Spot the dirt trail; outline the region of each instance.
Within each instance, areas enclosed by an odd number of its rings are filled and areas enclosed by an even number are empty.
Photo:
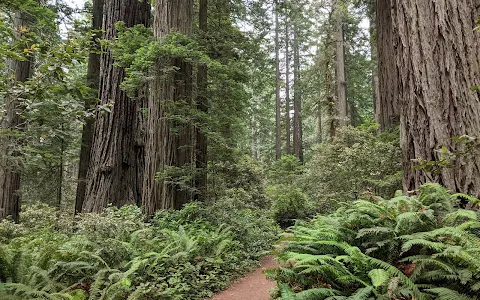
[[[271,269],[276,267],[275,259],[271,256],[266,256],[261,263],[261,267],[255,271],[236,281],[226,290],[216,295],[209,300],[270,300],[269,290],[275,287],[275,283],[273,281],[267,280],[266,276],[262,272],[267,269]]]

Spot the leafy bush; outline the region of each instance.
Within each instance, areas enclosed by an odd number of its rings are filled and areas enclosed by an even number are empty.
[[[269,171],[268,176],[269,181],[273,184],[293,184],[297,182],[300,175],[302,175],[304,171],[304,167],[300,161],[296,156],[290,155],[284,155],[281,159],[274,162]]]
[[[209,189],[210,199],[215,199],[221,202],[229,202],[239,209],[247,208],[254,209],[263,209],[268,208],[270,204],[265,196],[264,189],[265,189],[264,170],[254,159],[247,155],[235,154],[230,161],[219,162],[211,167],[209,171],[212,174],[209,176],[211,189]]]
[[[278,235],[278,231],[273,221],[266,218],[259,212],[247,210],[235,210],[227,211],[194,203],[187,205],[183,211],[161,211],[149,222],[144,222],[139,208],[130,205],[122,208],[107,208],[102,214],[87,214],[78,216],[73,227],[67,216],[52,222],[52,217],[44,214],[56,215],[52,208],[36,206],[36,213],[24,212],[46,227],[41,228],[28,221],[25,225],[16,225],[5,221],[0,224],[0,299],[192,299],[203,299],[224,288],[234,279],[254,267],[262,252],[268,250]]]
[[[280,268],[271,272],[280,286],[278,296],[284,299],[462,299],[477,299],[480,288],[480,224],[478,211],[460,209],[458,197],[467,198],[478,203],[476,199],[463,195],[451,195],[443,188],[436,184],[428,184],[420,188],[421,194],[417,197],[398,196],[390,200],[385,200],[377,197],[348,204],[329,215],[318,217],[310,223],[298,224],[292,228],[293,235],[287,239],[278,256],[283,262]]]
[[[283,229],[293,225],[297,219],[302,219],[315,214],[315,207],[309,197],[301,189],[298,184],[298,180],[303,173],[304,167],[301,163],[298,158],[292,155],[286,155],[272,165],[268,173],[268,180],[270,184],[266,189],[265,193],[272,203],[271,211],[274,219]]]
[[[275,220],[282,228],[286,228],[295,224],[296,219],[302,219],[314,215],[315,209],[314,205],[306,194],[301,191],[301,189],[293,185],[288,185],[281,184],[272,186],[267,189],[266,194],[273,199],[272,212]]]
[[[400,150],[398,138],[398,131],[387,132],[376,135],[370,132],[351,127],[341,128],[332,143],[319,145],[312,159],[307,163],[305,175],[302,180],[302,186],[312,199],[318,200],[318,209],[323,212],[335,210],[337,202],[357,198],[364,192],[370,192],[385,197],[392,197],[395,191],[401,187],[401,173]]]

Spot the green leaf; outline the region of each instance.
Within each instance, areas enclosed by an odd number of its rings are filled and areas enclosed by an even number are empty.
[[[379,287],[383,285],[388,281],[389,277],[388,272],[382,269],[372,269],[368,274],[372,281],[372,285],[375,287]]]
[[[132,284],[131,280],[126,277],[124,277],[121,281],[122,286],[128,289],[129,288],[130,288]]]

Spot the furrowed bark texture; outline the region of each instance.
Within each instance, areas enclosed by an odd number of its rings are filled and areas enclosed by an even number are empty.
[[[478,92],[472,92],[471,88],[478,83],[480,70],[478,33],[473,30],[479,17],[478,11],[480,4],[480,0],[392,0],[392,10],[393,36],[396,41],[394,57],[397,71],[398,98],[400,102],[401,144],[403,152],[404,178],[404,189],[414,190],[427,181],[425,174],[411,169],[414,164],[411,160],[420,158],[431,161],[439,158],[438,149],[444,146],[451,151],[461,150],[452,142],[452,137],[464,135],[478,137],[480,130],[480,101]],[[480,191],[480,155],[466,161],[456,160],[453,168],[444,168],[437,180],[451,190],[478,195]],[[396,70],[388,70],[391,74]]]
[[[376,95],[375,112],[376,120],[380,125],[380,130],[384,130],[399,124],[399,91],[400,87],[397,83],[399,74],[396,68],[395,52],[399,44],[398,36],[393,32],[394,26],[392,19],[393,0],[382,0],[377,2],[377,22],[376,26],[377,34],[377,44],[378,72],[377,77],[373,76],[374,80],[378,80],[378,87],[379,91]],[[433,23],[431,26],[435,26]]]
[[[90,154],[92,146],[95,120],[91,117],[86,118],[82,133],[82,142],[80,152],[80,157],[78,175],[78,183],[76,192],[75,213],[81,212],[85,198],[86,188],[86,178],[90,161]],[[87,71],[87,85],[93,90],[97,97],[100,83],[100,62],[101,56],[97,51],[99,50],[98,39],[101,38],[101,34],[97,33],[93,38],[93,49],[89,55]],[[93,0],[93,8],[92,29],[100,31],[102,28],[104,0]],[[85,110],[89,110],[95,107],[96,99],[87,99],[85,102]]]
[[[0,136],[0,221],[10,215],[15,222],[19,221],[20,201],[20,196],[18,192],[20,188],[20,173],[19,158],[14,149],[11,148],[11,144],[16,142],[5,136]],[[22,105],[21,101],[17,95],[7,95],[5,98],[5,110],[0,125],[0,130],[5,130],[9,132],[18,131],[24,131],[25,125],[20,116]],[[31,74],[32,64],[30,60],[20,61],[11,59],[8,63],[9,69],[12,73],[13,79],[12,85],[24,82],[30,78]],[[26,17],[21,13],[16,13],[14,19],[14,25],[17,29],[30,25]]]
[[[148,125],[146,152],[146,167],[144,179],[143,206],[144,213],[149,216],[153,215],[157,210],[170,208],[179,209],[192,199],[192,193],[167,174],[173,170],[180,168],[184,171],[194,164],[194,131],[188,116],[184,116],[184,120],[172,120],[172,114],[178,105],[188,107],[192,105],[192,65],[180,59],[159,60],[155,69],[156,77],[150,89]],[[176,32],[191,36],[193,24],[193,0],[157,0],[156,5],[154,27],[154,35],[159,40],[165,38],[169,33]],[[175,66],[175,71],[168,70],[170,66]],[[163,174],[157,179],[157,173]]]
[[[95,128],[87,180],[86,195],[83,207],[83,212],[100,212],[110,203],[116,206],[121,206],[127,204],[140,204],[142,192],[143,174],[143,159],[137,159],[142,157],[143,145],[138,117],[141,101],[135,101],[127,97],[126,93],[119,88],[125,76],[125,72],[122,68],[114,66],[114,61],[111,51],[107,49],[102,55],[101,61],[100,84],[100,104],[110,107],[111,112],[98,112],[95,124]],[[106,0],[104,7],[104,39],[112,40],[118,35],[114,24],[122,20],[128,28],[140,23],[149,26],[150,14],[150,6],[147,1],[129,0]]]

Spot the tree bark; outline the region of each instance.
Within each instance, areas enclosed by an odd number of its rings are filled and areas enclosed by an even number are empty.
[[[10,215],[15,222],[19,222],[20,202],[20,195],[18,192],[20,188],[20,169],[19,154],[15,153],[15,149],[12,149],[12,143],[16,142],[7,136],[0,136],[0,221]],[[25,129],[25,125],[20,116],[23,106],[19,95],[7,95],[5,98],[5,110],[0,125],[0,130],[4,130],[8,133],[17,131],[21,132]],[[31,75],[32,66],[31,57],[26,60],[22,61],[11,59],[8,64],[13,77],[12,83],[12,87],[16,84],[22,83],[28,80]],[[31,23],[23,13],[17,12],[14,17],[14,26],[17,32],[21,32],[20,28],[24,27],[28,28]]]
[[[394,57],[398,42],[398,37],[393,33],[392,10],[392,0],[377,1],[377,9],[376,16],[377,41],[378,73],[376,73],[381,75],[373,78],[378,81],[378,95],[376,99],[375,112],[376,120],[380,125],[380,130],[384,130],[399,124],[399,91],[400,87],[397,85],[398,77],[396,70],[396,63]]]
[[[322,110],[322,105],[319,100],[316,111],[317,114],[316,119],[316,142],[318,143],[322,143],[323,141],[323,128],[322,121],[323,123]]]
[[[100,61],[101,57],[99,53],[100,49],[99,40],[101,36],[100,30],[102,29],[103,11],[104,0],[93,0],[92,23],[92,29],[98,31],[94,36],[92,40],[92,48],[89,55],[87,70],[87,84],[95,94],[95,98],[90,98],[85,100],[85,111],[89,111],[93,109],[97,101],[100,81]],[[85,199],[86,187],[86,177],[90,161],[90,154],[93,140],[94,126],[95,119],[91,117],[86,117],[82,132],[82,142],[80,152],[80,157],[78,173],[78,183],[76,192],[75,213],[80,213]]]
[[[286,96],[286,109],[285,114],[286,114],[285,118],[286,122],[286,153],[291,154],[291,129],[290,106],[290,62],[289,41],[290,37],[289,36],[289,28],[288,19],[286,19],[285,26],[285,44],[286,76],[285,74],[286,80],[286,86],[285,90]]]
[[[371,53],[372,70],[372,93],[373,105],[375,121],[380,124],[380,115],[379,106],[380,95],[378,69],[378,62],[377,39],[376,12],[376,5],[377,1],[367,2],[368,6],[369,32],[370,36],[369,40]],[[381,1],[383,2],[389,2],[388,1]]]
[[[100,89],[100,105],[110,107],[110,112],[98,112],[97,115],[87,178],[86,196],[83,205],[83,212],[100,212],[110,203],[116,206],[121,206],[127,204],[139,204],[142,195],[143,159],[138,154],[143,152],[142,133],[138,131],[140,121],[138,117],[141,102],[131,100],[119,87],[125,76],[124,69],[114,66],[114,61],[111,51],[107,49],[102,55],[101,62]],[[149,25],[150,15],[150,6],[147,1],[129,0],[106,0],[104,7],[104,39],[109,40],[116,39],[117,33],[114,24],[122,20],[128,28],[138,24]]]
[[[294,25],[294,90],[294,135],[293,133],[294,152],[295,156],[303,163],[304,160],[303,155],[303,138],[302,119],[302,115],[301,111],[302,105],[300,70],[299,37],[297,25]]]
[[[145,215],[152,216],[158,209],[180,209],[183,205],[191,200],[192,196],[186,187],[179,183],[177,178],[173,178],[168,174],[174,169],[184,172],[191,165],[196,165],[193,161],[194,157],[193,132],[189,116],[184,116],[185,120],[180,121],[171,119],[173,111],[177,105],[192,105],[192,65],[180,59],[165,59],[158,62],[155,70],[156,78],[152,84],[149,99],[149,110],[146,155],[146,167],[144,179],[143,208]],[[186,35],[191,35],[193,26],[193,0],[157,0],[155,9],[154,36],[159,40],[163,39],[172,32],[176,32]],[[173,66],[176,71],[166,70]],[[157,179],[157,173],[162,175]]]
[[[195,200],[200,201],[206,201],[207,185],[208,147],[208,140],[202,128],[197,126],[196,131],[196,180],[195,184],[196,190]],[[197,110],[205,114],[208,114],[208,99],[207,95],[208,89],[208,71],[206,65],[201,65],[198,67],[197,82]],[[205,41],[207,37],[208,27],[208,0],[199,0],[199,27],[201,38]],[[199,123],[203,123],[201,119]]]
[[[335,7],[336,29],[336,62],[337,70],[336,68],[337,82],[337,100],[338,122],[338,127],[345,127],[348,123],[348,110],[347,97],[346,86],[345,63],[345,54],[344,39],[343,20],[342,13],[340,9],[340,1],[338,1],[336,9]]]
[[[282,153],[281,123],[281,93],[280,95],[281,84],[280,56],[279,31],[280,31],[279,16],[279,7],[278,0],[275,0],[275,7],[274,5],[275,13],[275,51],[276,73],[276,133],[276,158],[277,160],[281,159]]]
[[[397,73],[394,84],[385,87],[390,91],[397,88],[400,107],[401,143],[403,153],[404,185],[405,190],[413,190],[428,181],[426,174],[419,170],[411,170],[414,165],[413,159],[423,159],[429,161],[438,160],[441,156],[438,150],[443,147],[452,152],[465,150],[460,146],[452,142],[452,137],[466,135],[477,137],[480,131],[480,98],[478,92],[472,92],[471,88],[478,83],[480,76],[479,44],[477,33],[473,30],[479,17],[479,0],[392,0],[391,16],[394,51],[391,59],[395,61],[395,68],[387,73]],[[480,191],[480,156],[476,155],[467,160],[461,159],[454,160],[452,168],[443,168],[437,180],[441,184],[454,191],[478,195]],[[387,76],[386,69],[382,69],[381,76]],[[380,26],[391,26],[381,22]]]

